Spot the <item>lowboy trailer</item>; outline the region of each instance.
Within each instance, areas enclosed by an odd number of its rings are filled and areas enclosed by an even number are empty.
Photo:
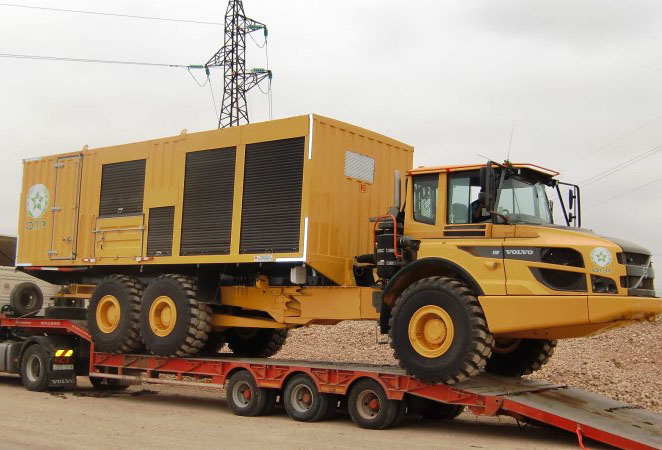
[[[121,389],[133,384],[144,383],[225,388],[228,405],[234,414],[245,416],[258,416],[271,413],[280,397],[290,418],[304,422],[320,421],[332,417],[340,403],[345,404],[353,421],[362,428],[385,429],[395,425],[408,413],[428,418],[453,419],[466,409],[478,416],[509,416],[526,423],[543,424],[575,433],[582,448],[585,437],[621,448],[645,449],[662,448],[662,416],[588,392],[561,385],[483,373],[455,385],[434,384],[417,380],[398,367],[348,363],[234,357],[222,354],[215,357],[196,357],[174,358],[140,354],[115,354],[96,351],[84,321],[38,317],[16,318],[0,316],[0,372],[19,373],[26,388],[36,391],[74,387],[78,376],[89,376],[93,386],[99,389]]]

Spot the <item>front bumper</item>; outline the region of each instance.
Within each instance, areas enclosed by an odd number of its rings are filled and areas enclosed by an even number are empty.
[[[485,314],[490,332],[498,336],[543,338],[559,338],[580,337],[595,333],[603,329],[634,321],[653,320],[657,315],[662,314],[662,299],[653,297],[641,297],[582,295],[575,296],[480,296],[479,301]]]

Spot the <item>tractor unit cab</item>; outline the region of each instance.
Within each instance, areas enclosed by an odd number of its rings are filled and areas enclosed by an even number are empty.
[[[581,227],[580,187],[557,181],[558,172],[531,164],[495,163],[490,161],[485,165],[472,165],[418,168],[407,172],[404,202],[399,199],[400,177],[396,173],[394,205],[385,216],[374,218],[374,254],[357,257],[357,265],[371,267],[376,275],[374,305],[379,312],[381,333],[388,333],[396,356],[409,372],[422,379],[452,383],[461,381],[483,369],[504,376],[519,376],[539,369],[552,355],[557,339],[585,336],[637,321],[652,319],[662,312],[662,300],[654,296],[652,255],[647,249],[625,241],[603,237]],[[560,209],[554,212],[551,196],[557,197]],[[561,223],[555,224],[555,214]]]

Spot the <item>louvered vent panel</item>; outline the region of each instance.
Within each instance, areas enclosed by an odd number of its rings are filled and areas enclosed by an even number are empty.
[[[229,254],[230,248],[236,152],[235,146],[221,149],[208,150],[188,153],[186,159],[186,168],[184,192],[180,255]]]
[[[282,253],[299,251],[300,222],[304,149],[304,137],[288,139],[247,145],[245,166],[240,247],[240,253]]]
[[[149,212],[147,250],[147,256],[172,256],[172,250],[173,231],[174,221],[174,206],[151,208]]]
[[[103,165],[100,198],[99,217],[122,216],[143,214],[143,202],[145,175],[145,160],[132,161],[117,163]]]

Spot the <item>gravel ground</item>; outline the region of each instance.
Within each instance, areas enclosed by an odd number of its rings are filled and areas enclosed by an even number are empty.
[[[634,405],[662,413],[662,377],[659,372],[662,367],[662,322],[654,323],[644,323],[608,332],[598,336],[560,341],[553,356],[545,368],[531,377],[554,383],[560,383],[601,394]],[[312,326],[291,331],[286,344],[276,357],[372,363],[379,364],[396,364],[390,346],[376,343],[375,322],[353,322],[347,321],[334,326]]]

